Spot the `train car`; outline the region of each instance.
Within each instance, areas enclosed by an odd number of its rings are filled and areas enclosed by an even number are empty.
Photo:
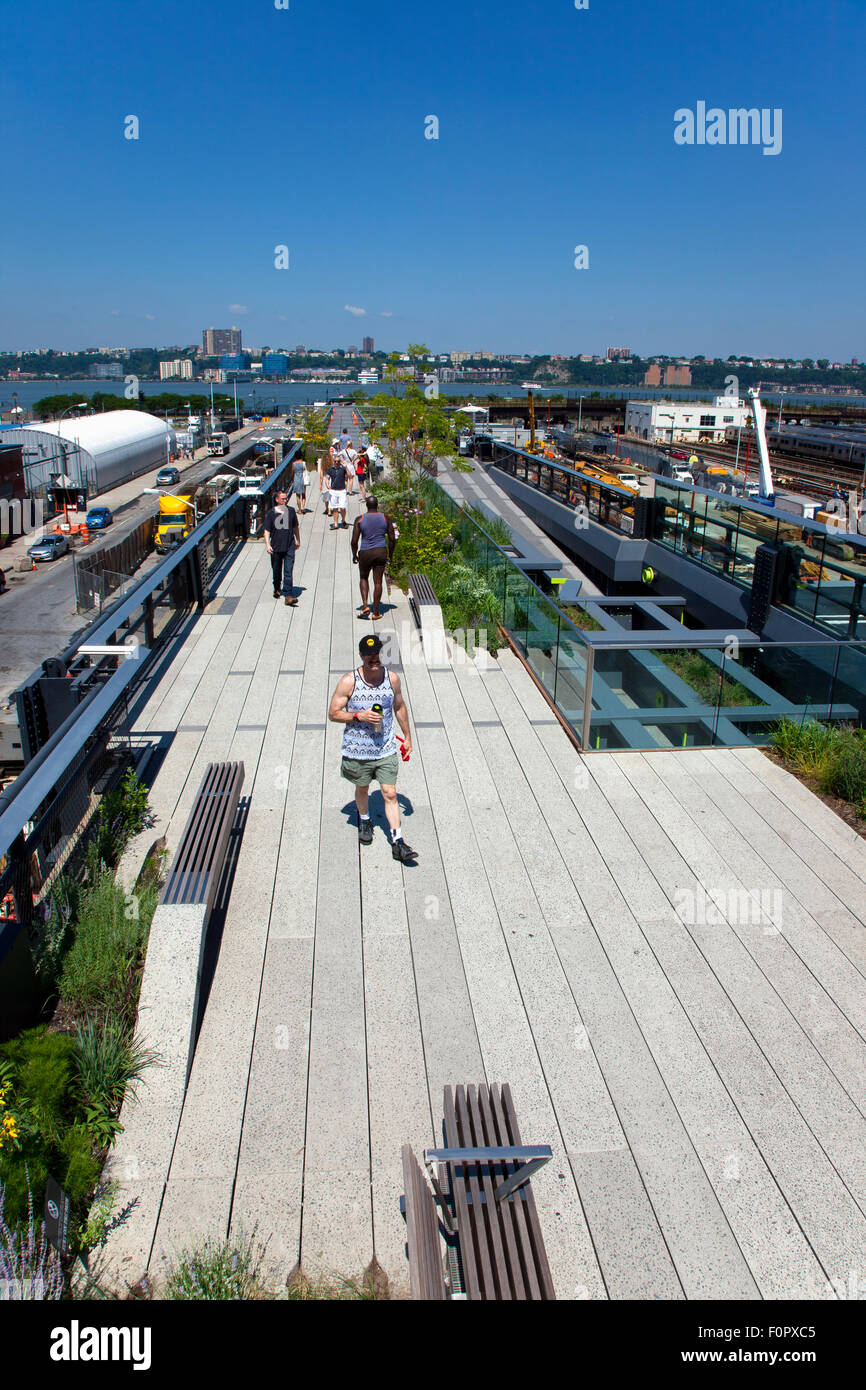
[[[862,467],[866,459],[866,432],[849,429],[841,431],[803,427],[784,427],[767,431],[768,446],[772,452],[787,454],[807,461],[844,466]]]

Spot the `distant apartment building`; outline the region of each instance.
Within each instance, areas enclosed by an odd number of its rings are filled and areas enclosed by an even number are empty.
[[[606,352],[606,360],[610,362],[617,361],[626,361],[630,359],[631,353],[629,347],[609,347]]]
[[[242,331],[233,326],[229,329],[216,329],[211,327],[203,331],[203,351],[205,356],[237,355],[242,352]]]
[[[174,359],[160,362],[159,369],[160,380],[170,380],[174,379],[193,380],[193,365],[191,359]]]
[[[366,354],[373,354],[375,350],[374,347],[374,341],[373,337],[363,337],[363,352]]]
[[[660,364],[652,363],[645,373],[643,385],[647,387],[689,387],[692,383],[692,375],[690,367],[682,365],[669,365],[665,367],[663,378]]]
[[[269,352],[264,355],[262,361],[262,370],[264,375],[270,377],[286,377],[288,370],[288,357],[282,352]]]
[[[450,359],[453,365],[458,366],[464,362],[471,359],[473,353],[469,350],[452,350],[450,353]]]

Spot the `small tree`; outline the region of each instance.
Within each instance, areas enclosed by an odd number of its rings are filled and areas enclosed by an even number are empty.
[[[330,438],[328,431],[328,418],[326,412],[321,410],[317,411],[311,406],[303,408],[299,432],[304,441],[306,458],[308,463],[312,463],[314,458],[327,451]]]

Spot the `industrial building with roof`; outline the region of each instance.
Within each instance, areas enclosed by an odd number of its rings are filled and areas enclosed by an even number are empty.
[[[161,419],[140,410],[116,410],[72,419],[28,425],[4,432],[4,444],[19,444],[22,448],[27,492],[31,497],[42,496],[60,474],[71,478],[74,486],[83,490],[91,498],[128,480],[166,464],[176,448],[176,433]]]

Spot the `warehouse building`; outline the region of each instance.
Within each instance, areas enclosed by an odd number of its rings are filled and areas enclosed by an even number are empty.
[[[55,478],[62,474],[71,478],[76,486],[92,497],[165,464],[176,449],[176,433],[162,420],[141,410],[118,410],[78,418],[24,426],[4,432],[4,445],[21,445],[28,496],[43,498]]]
[[[713,402],[627,401],[625,426],[626,432],[647,440],[673,442],[724,441],[726,429],[744,426],[750,417],[749,407],[739,398],[720,395]]]

